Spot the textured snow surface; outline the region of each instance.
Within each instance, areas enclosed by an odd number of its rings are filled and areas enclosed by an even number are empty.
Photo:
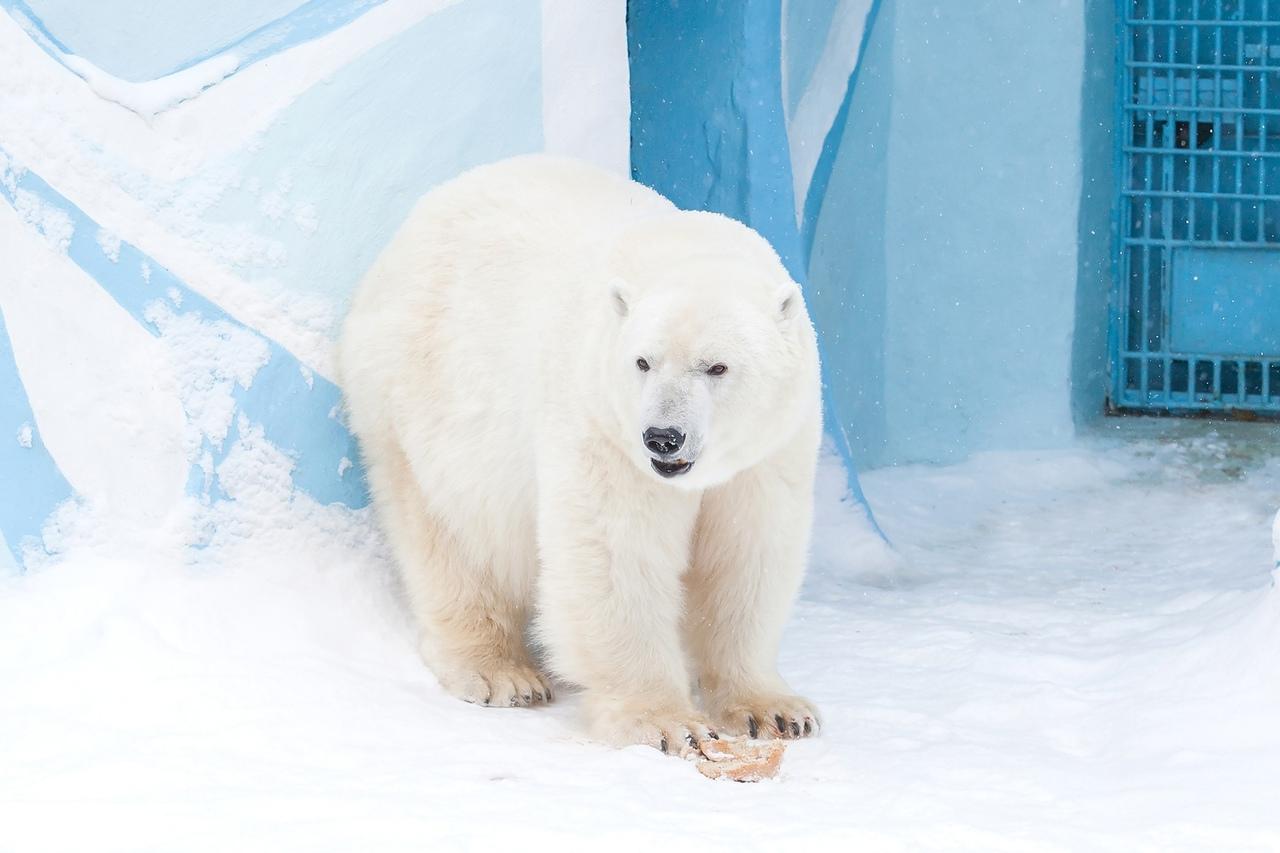
[[[1264,850],[1280,847],[1280,598],[1272,586],[1272,518],[1280,501],[1280,445],[1274,426],[1125,423],[1123,434],[1097,437],[1068,452],[983,455],[957,467],[891,469],[865,475],[865,489],[908,565],[886,568],[855,509],[838,501],[842,476],[829,459],[822,473],[814,567],[786,636],[782,671],[825,712],[823,737],[791,746],[778,779],[752,786],[708,781],[686,764],[642,747],[613,752],[581,737],[572,694],[545,710],[478,709],[444,696],[415,656],[412,634],[368,515],[321,507],[262,483],[216,507],[219,538],[193,556],[163,530],[114,536],[86,509],[69,513],[63,560],[0,583],[0,848],[18,850],[425,850],[565,842],[570,849],[814,849],[1132,850],[1151,849]],[[228,463],[272,470],[271,447],[249,435]]]

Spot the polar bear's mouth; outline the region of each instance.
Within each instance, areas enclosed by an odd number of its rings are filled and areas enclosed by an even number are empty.
[[[693,461],[677,460],[666,462],[655,459],[651,459],[651,464],[655,471],[664,477],[669,478],[681,475],[687,472],[693,465]]]

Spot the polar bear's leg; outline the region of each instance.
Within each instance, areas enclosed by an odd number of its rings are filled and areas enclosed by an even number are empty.
[[[390,540],[419,630],[421,655],[447,691],[469,702],[502,707],[534,704],[552,699],[550,683],[531,663],[523,638],[528,606],[520,593],[488,566],[474,564],[449,530],[429,513],[403,451],[389,438],[376,453],[367,453],[369,478],[383,525]]]
[[[690,675],[679,631],[684,598],[681,577],[687,564],[689,543],[697,510],[697,493],[681,493],[643,480],[630,462],[580,457],[578,464],[548,465],[552,473],[540,481],[538,613],[538,635],[547,649],[552,670],[585,688],[584,704],[589,728],[595,738],[615,745],[646,744],[668,751],[685,752],[715,734],[709,720],[694,707]],[[555,476],[556,471],[572,471],[572,476]]]
[[[685,625],[705,705],[715,721],[729,732],[794,737],[810,734],[819,726],[816,710],[808,700],[794,694],[777,673],[777,656],[782,632],[801,582],[807,553],[812,512],[813,469],[816,452],[805,440],[798,449],[743,472],[728,483],[705,493],[694,539],[694,552],[686,581],[689,599]]]

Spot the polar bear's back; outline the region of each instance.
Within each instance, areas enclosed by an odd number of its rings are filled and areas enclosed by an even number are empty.
[[[339,362],[345,385],[376,384],[404,371],[407,358],[457,359],[458,377],[475,376],[479,367],[527,365],[531,348],[545,348],[546,334],[565,321],[565,314],[581,316],[584,302],[606,298],[608,282],[591,273],[616,234],[637,221],[674,211],[674,206],[658,194],[634,182],[581,162],[534,154],[478,167],[428,192],[415,207],[356,289],[339,346]],[[501,389],[502,382],[469,388],[470,393]]]
[[[572,357],[556,348],[572,346],[575,323],[608,300],[608,282],[590,272],[600,253],[627,224],[675,210],[667,200],[638,184],[578,162],[532,155],[480,167],[434,189],[419,202],[358,287],[339,342],[338,362],[353,428],[370,463],[386,455],[375,448],[394,446],[404,451],[428,501],[453,516],[489,519],[504,528],[491,533],[509,540],[511,527],[531,523],[534,481],[532,448],[539,414],[555,407],[548,384],[563,380],[564,372],[544,365]]]

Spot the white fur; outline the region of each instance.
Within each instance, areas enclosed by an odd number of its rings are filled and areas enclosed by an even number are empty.
[[[550,682],[526,651],[525,630],[532,616],[551,672],[584,688],[589,725],[604,741],[687,747],[713,730],[746,731],[753,716],[763,734],[804,732],[818,725],[812,705],[793,694],[775,671],[779,638],[801,579],[808,543],[820,422],[818,359],[814,334],[798,290],[767,243],[754,230],[715,214],[681,211],[640,185],[573,161],[531,155],[477,168],[424,196],[361,284],[342,333],[339,359],[352,425],[360,441],[377,510],[393,545],[421,633],[421,652],[446,689],[467,700],[505,705],[550,699]],[[649,427],[676,427],[688,435],[679,457],[695,464],[670,480],[656,473],[641,435]],[[728,367],[721,377],[706,374],[715,363]]]

